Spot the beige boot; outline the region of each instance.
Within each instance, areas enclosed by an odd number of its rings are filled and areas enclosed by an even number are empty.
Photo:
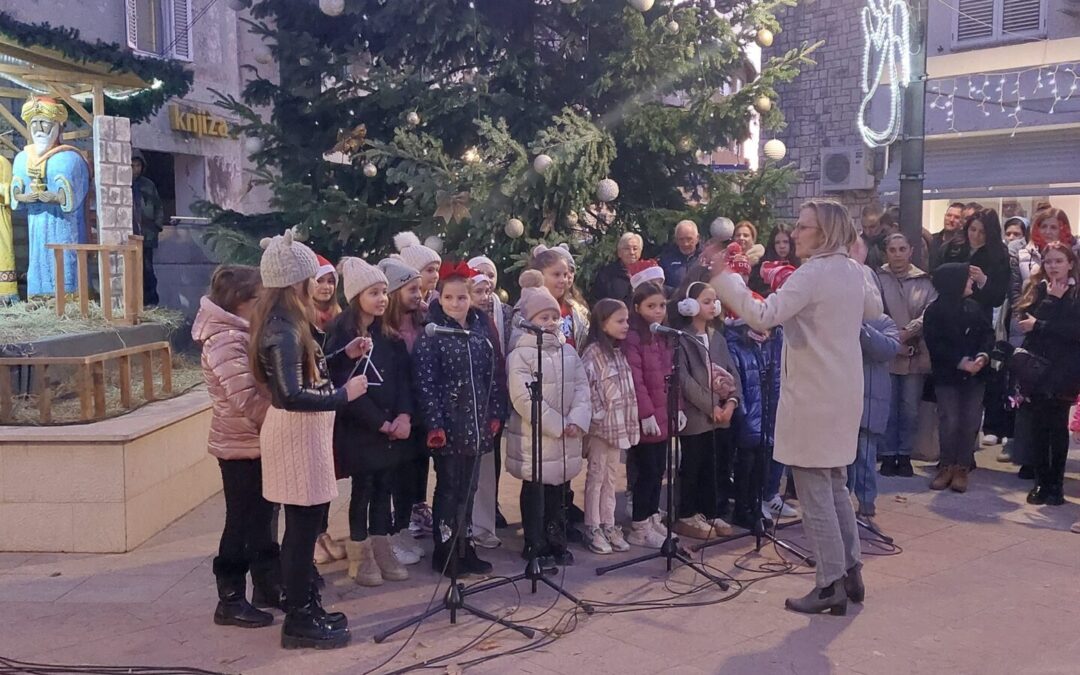
[[[372,546],[371,537],[363,542],[347,541],[346,546],[347,556],[349,561],[348,576],[354,580],[356,584],[363,586],[380,586],[383,582],[383,578],[375,561]]]
[[[319,536],[323,546],[329,554],[334,560],[341,560],[346,558],[346,552],[343,544],[339,541],[335,540],[326,532]]]
[[[370,536],[369,539],[377,567],[383,579],[394,581],[401,581],[410,578],[407,570],[395,556],[393,552],[392,543],[387,535],[381,536]]]

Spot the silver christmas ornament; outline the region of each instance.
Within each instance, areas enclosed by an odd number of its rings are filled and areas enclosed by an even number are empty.
[[[550,167],[554,160],[548,154],[539,154],[534,158],[533,165],[534,170],[539,174],[543,174]]]
[[[524,223],[519,219],[515,218],[511,218],[506,223],[504,227],[504,231],[507,236],[513,239],[516,239],[520,237],[524,234]]]
[[[598,184],[596,190],[596,194],[598,201],[606,203],[612,201],[618,197],[619,193],[619,186],[617,182],[610,178],[604,178]]]
[[[378,169],[376,165],[370,162],[363,165],[363,172],[366,177],[371,178],[375,177],[378,173]]]

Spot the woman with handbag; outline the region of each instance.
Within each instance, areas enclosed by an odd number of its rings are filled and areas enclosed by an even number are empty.
[[[1017,307],[1019,329],[1026,335],[1022,347],[1013,354],[1010,367],[1024,400],[1022,406],[1032,422],[1026,444],[1036,465],[1036,484],[1027,497],[1028,504],[1060,505],[1064,503],[1063,482],[1069,443],[1068,416],[1070,408],[1080,392],[1080,291],[1077,286],[1080,275],[1076,254],[1063,242],[1050,242],[1042,252],[1042,267],[1033,274]]]

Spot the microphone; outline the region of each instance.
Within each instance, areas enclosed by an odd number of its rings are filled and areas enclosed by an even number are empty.
[[[518,328],[531,333],[538,334],[547,334],[549,331],[525,319],[522,315],[519,314],[515,316],[513,323],[514,327]]]
[[[651,324],[649,329],[652,334],[657,335],[665,335],[678,336],[680,337],[689,335],[683,331],[665,326],[657,322]]]
[[[472,332],[458,328],[440,326],[434,323],[427,323],[424,329],[425,335],[429,337],[442,336],[470,337]]]

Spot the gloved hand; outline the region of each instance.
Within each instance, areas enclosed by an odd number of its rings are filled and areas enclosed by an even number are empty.
[[[446,434],[444,430],[440,429],[436,429],[429,432],[427,436],[427,447],[435,449],[445,447],[447,442]]]
[[[677,415],[677,431],[681,432],[684,430],[687,424],[687,418],[684,412],[680,410]]]
[[[656,419],[655,416],[651,416],[641,421],[641,427],[643,435],[650,437],[657,437],[661,436],[661,431]]]
[[[492,437],[496,436],[499,432],[502,426],[502,422],[498,419],[490,419],[488,425],[488,429]]]

